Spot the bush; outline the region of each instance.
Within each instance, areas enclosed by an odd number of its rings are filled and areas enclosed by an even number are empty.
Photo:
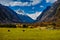
[[[28,28],[28,26],[27,25],[23,25],[23,28]]]
[[[10,25],[7,24],[3,24],[5,25],[0,25],[1,28],[5,27],[6,28],[16,28],[16,25],[8,24]]]

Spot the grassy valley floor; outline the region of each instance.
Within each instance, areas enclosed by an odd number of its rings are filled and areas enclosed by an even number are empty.
[[[60,40],[60,30],[42,30],[35,28],[31,28],[33,29],[29,28],[0,28],[0,40]]]

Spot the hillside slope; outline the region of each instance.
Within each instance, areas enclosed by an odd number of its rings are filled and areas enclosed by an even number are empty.
[[[16,13],[8,7],[6,6],[4,6],[0,4],[0,23],[18,23],[19,22],[20,24],[20,20],[17,14],[18,13]]]
[[[55,22],[56,21],[56,17],[58,17],[59,14],[60,15],[60,13],[58,13],[57,9],[58,11],[59,9],[58,8],[60,7],[60,3],[59,0],[58,1],[54,3],[51,7],[46,7],[48,8],[43,11],[43,13],[36,19],[39,20],[41,22]],[[41,15],[42,15],[42,16],[41,17]],[[56,15],[57,15],[57,16],[56,16]]]

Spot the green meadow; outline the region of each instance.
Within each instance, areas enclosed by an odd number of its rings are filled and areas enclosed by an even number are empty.
[[[49,30],[47,29],[45,30],[46,29],[42,30],[36,28],[0,28],[0,40],[60,40],[60,30]]]

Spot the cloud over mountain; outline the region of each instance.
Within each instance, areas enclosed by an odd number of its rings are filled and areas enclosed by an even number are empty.
[[[52,3],[58,0],[46,0],[47,3],[50,2]]]
[[[19,14],[22,14],[22,15],[27,15],[33,19],[36,20],[36,19],[41,14],[41,11],[43,11],[49,5],[48,3],[52,3],[58,0],[0,0],[0,4],[6,5],[5,6],[9,6],[9,7],[12,7],[13,10],[14,10],[15,12]],[[15,6],[19,6],[19,7],[15,7]],[[43,1],[44,3],[41,3]],[[37,5],[37,6],[34,6]],[[20,9],[22,9],[20,10]],[[23,10],[21,11],[21,10]]]
[[[6,6],[27,6],[36,5],[40,3],[41,3],[42,0],[28,0],[31,2],[25,1],[27,2],[23,2],[20,0],[15,0],[17,1],[11,0],[0,0],[0,3]],[[50,2],[52,3],[56,1],[57,0],[46,0],[47,3]]]
[[[26,1],[28,2],[22,2],[18,0],[17,1],[9,0],[1,0],[0,3],[6,6],[29,6],[38,4],[42,1],[40,0],[30,0],[31,2]]]

